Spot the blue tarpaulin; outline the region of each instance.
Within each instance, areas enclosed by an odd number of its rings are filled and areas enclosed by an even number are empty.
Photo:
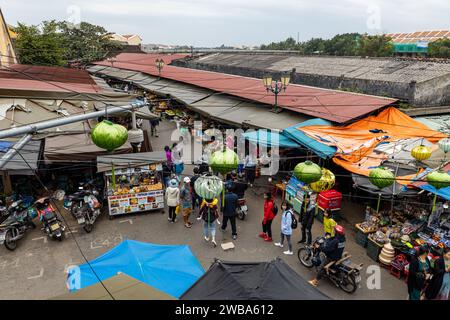
[[[315,119],[311,119],[285,129],[282,132],[283,135],[293,140],[317,154],[320,157],[325,159],[333,157],[337,150],[335,147],[330,146],[321,143],[301,132],[298,128],[303,127],[320,125],[329,126],[333,124],[328,121],[318,118]]]
[[[13,144],[12,142],[4,141],[0,141],[0,152],[7,152]]]
[[[251,142],[261,144],[268,147],[272,146],[276,146],[284,148],[295,148],[302,147],[298,143],[283,135],[276,132],[265,130],[256,130],[258,131],[248,132],[243,134],[244,137]]]
[[[204,274],[204,270],[187,245],[161,245],[146,243],[130,240],[125,240],[114,248],[95,259],[90,262],[90,267],[88,264],[72,267],[69,270],[67,282],[69,290],[75,291],[97,283],[99,278],[103,281],[116,275],[120,272],[132,277],[172,296],[178,298],[186,291]]]

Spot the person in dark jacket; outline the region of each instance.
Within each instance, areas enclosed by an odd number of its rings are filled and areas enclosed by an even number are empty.
[[[228,221],[230,221],[232,229],[232,234],[233,240],[237,240],[236,217],[236,211],[238,203],[238,196],[232,192],[232,186],[228,186],[224,198],[224,205],[222,209],[223,215],[223,220],[221,229],[223,232],[227,229]]]
[[[416,257],[414,257],[409,265],[409,269],[407,282],[408,288],[409,300],[420,300],[421,298],[422,292],[425,287],[428,280],[430,276],[431,268],[428,256],[429,251],[427,246],[423,246],[418,249]]]
[[[425,291],[425,298],[429,300],[448,300],[449,295],[450,283],[450,248],[447,247],[444,252],[443,256],[435,260],[433,269],[432,270],[432,277],[430,282]]]
[[[200,207],[200,206],[202,202],[202,198],[196,193],[195,188],[195,183],[196,181],[200,176],[198,167],[195,167],[193,170],[194,175],[191,177],[190,182],[192,198],[192,210],[195,210],[196,207]]]
[[[341,259],[345,248],[345,243],[346,241],[344,229],[341,225],[335,225],[335,236],[330,238],[326,239],[324,244],[322,245],[321,250],[325,255],[326,257],[322,262],[318,269],[318,273],[315,279],[309,281],[310,284],[316,287],[318,286],[320,279],[324,276],[327,271],[325,267],[332,262],[335,262]]]
[[[205,242],[210,242],[210,235],[211,237],[211,241],[214,247],[217,247],[217,243],[215,238],[216,234],[216,220],[220,225],[220,221],[218,221],[219,216],[218,199],[204,199],[201,205],[199,212],[199,216],[196,220],[202,220],[203,218],[204,224],[203,229]]]
[[[311,245],[312,241],[312,234],[311,230],[314,222],[315,208],[315,204],[311,201],[309,201],[306,211],[302,215],[300,219],[301,225],[301,229],[302,235],[301,240],[297,243],[307,243],[307,245]]]
[[[248,188],[248,184],[246,182],[238,180],[238,176],[236,172],[232,172],[231,177],[232,178],[233,192],[237,195],[239,199],[244,199],[245,197],[245,192]]]

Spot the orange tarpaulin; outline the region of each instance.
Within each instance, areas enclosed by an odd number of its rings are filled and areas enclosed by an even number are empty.
[[[388,157],[384,154],[376,153],[372,150],[381,142],[389,142],[412,138],[425,139],[433,143],[437,143],[441,139],[447,137],[447,135],[433,130],[393,107],[384,110],[377,115],[371,116],[344,127],[324,126],[310,126],[299,128],[298,129],[307,135],[324,144],[337,147],[337,151],[333,159],[334,162],[351,172],[367,176],[370,170],[369,167],[377,166]],[[437,148],[436,145],[433,150]]]

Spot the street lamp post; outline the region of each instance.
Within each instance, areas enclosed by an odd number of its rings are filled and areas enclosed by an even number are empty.
[[[281,76],[279,80],[278,79],[274,81],[273,82],[272,76],[268,75],[264,76],[263,79],[263,83],[267,91],[268,92],[272,92],[275,96],[275,102],[273,112],[277,113],[281,112],[278,107],[278,95],[281,91],[285,92],[287,87],[288,86],[290,81],[290,76],[287,74],[285,74]]]
[[[161,58],[162,59],[157,59],[155,60],[156,68],[158,69],[159,79],[161,76],[161,72],[165,64],[163,59]]]

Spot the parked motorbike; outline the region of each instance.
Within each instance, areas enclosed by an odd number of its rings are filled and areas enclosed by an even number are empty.
[[[364,264],[355,265],[349,260],[351,256],[345,251],[341,259],[326,266],[323,266],[329,271],[325,272],[325,276],[338,287],[345,292],[350,294],[355,292],[361,280],[360,270],[361,270]],[[321,251],[321,247],[325,241],[325,237],[318,237],[312,245],[307,245],[298,250],[298,257],[302,265],[308,268],[316,267],[316,269],[320,266],[325,256]]]
[[[101,194],[90,182],[79,187],[79,191],[75,193],[64,198],[64,207],[68,210],[70,210],[71,214],[75,217],[80,225],[82,225],[84,230],[89,234],[93,229],[94,224],[101,212],[101,203],[97,197]]]
[[[39,217],[43,224],[42,230],[46,233],[49,238],[57,240],[62,241],[64,233],[66,228],[57,216],[56,211],[52,204],[49,202],[51,201],[50,197],[45,197],[36,201],[34,205],[38,213]]]
[[[0,245],[4,245],[8,250],[13,251],[17,248],[17,241],[23,238],[28,230],[36,228],[36,226],[32,221],[37,215],[36,210],[32,207],[24,208],[23,204],[23,200],[19,200],[12,203],[10,207],[7,209],[8,215],[7,217],[0,226]]]
[[[246,204],[246,199],[244,198],[238,200],[237,213],[238,218],[241,220],[245,220],[246,217],[248,213],[248,208]]]

